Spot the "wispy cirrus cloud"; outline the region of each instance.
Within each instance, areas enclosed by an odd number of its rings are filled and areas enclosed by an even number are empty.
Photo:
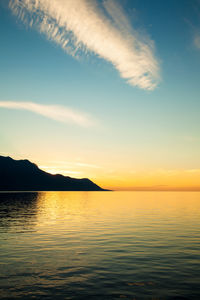
[[[24,102],[4,101],[0,101],[0,108],[2,108],[24,110],[30,111],[48,118],[64,123],[74,123],[81,126],[88,127],[93,125],[94,123],[91,118],[87,115],[81,112],[78,112],[64,106],[58,105],[47,105],[30,102]]]
[[[133,29],[125,13],[122,8],[116,0],[105,0],[101,1],[93,0],[69,0],[65,1],[61,0],[10,0],[10,7],[15,14],[26,23],[37,28],[40,32],[45,34],[48,39],[54,41],[70,54],[74,56],[79,54],[80,52],[87,53],[91,52],[111,63],[117,69],[121,76],[130,84],[146,90],[152,90],[156,87],[159,80],[159,65],[154,53],[154,42],[147,37],[141,34],[137,30]]]

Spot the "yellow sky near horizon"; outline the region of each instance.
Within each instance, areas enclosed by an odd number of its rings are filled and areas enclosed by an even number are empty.
[[[99,166],[81,162],[69,162],[62,167],[59,165],[54,164],[53,166],[43,165],[39,165],[39,167],[47,172],[54,174],[62,174],[66,176],[81,178],[87,177],[93,181],[97,184],[104,188],[118,190],[135,190],[139,189],[146,190],[150,189],[151,190],[177,190],[181,189],[186,190],[200,190],[200,184],[199,180],[200,176],[200,169],[161,169],[133,170],[131,167],[127,168],[119,168],[119,167],[115,170],[110,170]]]
[[[52,174],[59,174],[76,178],[88,178],[103,188],[114,190],[190,190],[200,191],[200,169],[175,169],[153,168],[149,167],[144,168],[137,166],[134,169],[124,158],[124,162],[119,161],[115,168],[113,166],[113,162],[106,161],[96,164],[90,159],[84,161],[80,157],[70,160],[57,160],[46,156],[41,156],[35,152],[35,155],[30,155],[26,157],[14,154],[10,155],[13,159],[28,159],[32,162],[37,164],[40,169]],[[9,156],[5,153],[0,153],[0,155]]]

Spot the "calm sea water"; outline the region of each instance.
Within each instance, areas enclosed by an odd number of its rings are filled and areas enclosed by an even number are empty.
[[[200,299],[200,193],[195,192],[74,192],[44,192],[40,193],[0,193],[0,299],[142,299]]]

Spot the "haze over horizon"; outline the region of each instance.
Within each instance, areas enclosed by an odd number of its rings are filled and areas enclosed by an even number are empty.
[[[3,0],[0,4],[1,55],[0,60],[0,117],[1,121],[0,134],[0,155],[9,156],[15,159],[28,159],[38,165],[41,169],[54,174],[58,173],[68,176],[79,178],[87,177],[104,188],[122,190],[140,189],[173,190],[200,190],[200,124],[199,113],[200,107],[199,94],[200,44],[200,0],[161,1],[117,0],[70,0],[66,1],[58,0]]]

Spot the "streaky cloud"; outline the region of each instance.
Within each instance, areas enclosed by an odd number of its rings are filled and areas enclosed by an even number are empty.
[[[118,71],[121,77],[125,79],[130,85],[149,90],[153,90],[157,85],[159,81],[159,64],[154,54],[154,42],[149,38],[133,28],[121,6],[117,0],[105,0],[101,2],[93,0],[10,0],[9,5],[12,11],[22,20],[30,25],[35,27],[49,39],[60,45],[65,51],[73,56],[77,56],[81,53],[93,53],[111,63]]]
[[[48,118],[51,119],[64,123],[73,123],[84,127],[88,127],[94,125],[94,123],[89,116],[81,112],[78,112],[64,106],[58,105],[47,105],[30,102],[24,102],[4,101],[0,101],[0,108],[2,108],[24,110],[30,111]]]

